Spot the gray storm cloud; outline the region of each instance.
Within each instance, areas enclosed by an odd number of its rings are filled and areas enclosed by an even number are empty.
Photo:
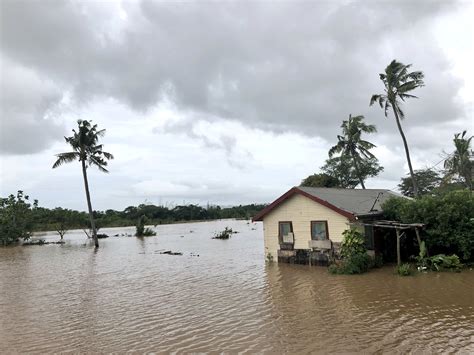
[[[268,3],[264,2],[169,3],[146,1],[135,3],[123,2],[121,7],[110,3],[63,1],[7,1],[1,1],[1,54],[7,63],[12,63],[20,69],[12,72],[2,59],[1,119],[2,123],[2,153],[29,153],[43,149],[61,134],[61,127],[47,119],[66,91],[75,105],[84,105],[90,101],[112,97],[139,112],[147,111],[165,98],[174,102],[178,108],[211,118],[239,120],[248,126],[268,129],[276,132],[291,131],[328,138],[335,136],[341,122],[349,113],[366,115],[371,124],[386,125],[380,110],[368,107],[369,95],[383,91],[378,75],[392,58],[414,63],[414,68],[425,71],[427,86],[418,93],[423,99],[407,107],[407,126],[414,127],[458,119],[465,113],[455,98],[462,83],[449,74],[449,65],[429,28],[434,18],[458,6],[452,2],[430,1],[364,2],[360,1]],[[32,139],[27,147],[20,139],[26,136]],[[28,71],[28,75],[21,76],[20,71]],[[394,127],[389,128],[396,135]]]

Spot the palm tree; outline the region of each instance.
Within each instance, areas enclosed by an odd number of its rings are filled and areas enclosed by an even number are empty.
[[[343,135],[337,135],[338,143],[329,150],[329,157],[331,158],[336,153],[341,153],[341,157],[351,158],[353,164],[360,183],[363,189],[365,189],[364,180],[361,170],[360,163],[364,160],[376,159],[374,155],[369,150],[375,147],[375,145],[367,141],[361,139],[362,132],[369,133],[376,132],[376,127],[373,125],[368,125],[363,122],[364,116],[361,115],[353,117],[350,114],[348,121],[344,120],[341,126]]]
[[[444,167],[447,171],[446,178],[451,179],[454,175],[458,175],[460,177],[464,180],[464,183],[471,191],[473,187],[472,184],[472,180],[473,168],[474,164],[471,160],[471,156],[473,156],[473,152],[470,148],[471,141],[473,137],[466,138],[466,130],[461,133],[455,134],[453,140],[455,147],[455,151],[446,159],[444,163]]]
[[[400,100],[404,102],[407,98],[417,98],[416,96],[407,93],[417,88],[425,85],[423,81],[424,75],[422,71],[408,72],[410,66],[393,60],[386,68],[384,73],[379,74],[380,78],[383,82],[385,87],[385,93],[372,95],[370,102],[371,107],[376,101],[384,110],[386,118],[388,115],[388,110],[391,108],[394,114],[399,132],[402,138],[405,150],[411,178],[413,186],[414,196],[418,197],[418,188],[411,162],[407,141],[402,128],[400,120],[406,117],[400,106],[401,104]]]
[[[81,163],[85,189],[89,215],[91,224],[92,234],[96,248],[99,247],[96,228],[94,219],[88,183],[87,170],[88,166],[95,166],[104,173],[108,173],[107,167],[107,160],[113,159],[113,155],[109,153],[102,151],[103,145],[98,143],[99,138],[105,134],[105,130],[97,130],[97,125],[92,125],[88,120],[78,120],[78,131],[73,129],[73,135],[70,137],[64,137],[67,143],[71,145],[73,151],[57,154],[57,159],[52,168],[56,168],[65,163],[69,163],[73,161],[77,160]]]

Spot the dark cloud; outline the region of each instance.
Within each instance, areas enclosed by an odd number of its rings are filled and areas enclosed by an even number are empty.
[[[14,65],[6,60],[2,60],[0,87],[0,153],[9,154],[26,154],[38,152],[48,147],[52,141],[62,139],[63,127],[54,120],[63,96],[61,91],[52,83],[41,79],[33,72],[26,68]]]
[[[1,52],[9,60],[31,70],[42,80],[49,80],[64,92],[69,92],[74,103],[86,103],[90,100],[111,97],[139,111],[147,111],[165,97],[173,101],[179,109],[195,112],[210,120],[214,118],[238,120],[249,126],[280,132],[290,130],[309,135],[318,135],[327,139],[335,136],[342,119],[346,119],[349,113],[366,115],[369,121],[382,125],[382,111],[368,107],[369,96],[383,90],[378,74],[395,57],[405,62],[414,62],[414,69],[425,70],[427,86],[418,92],[422,100],[407,104],[407,126],[412,127],[463,117],[462,106],[454,100],[462,83],[448,74],[449,66],[430,29],[433,19],[455,7],[452,2],[436,1],[380,1],[268,3],[264,2],[178,3],[143,1],[138,4],[123,2],[124,9],[110,3],[53,1],[6,1],[1,2]],[[24,108],[33,119],[11,118],[2,112],[2,122],[12,141],[8,145],[12,151],[25,152],[32,149],[17,148],[16,141],[21,133],[11,121],[22,122],[26,130],[37,130],[38,119],[58,103],[61,93],[53,90],[37,93],[35,109]],[[11,102],[2,100],[2,111],[11,111]],[[232,146],[228,139],[219,143],[225,149]],[[52,138],[45,134],[42,138],[45,143]]]

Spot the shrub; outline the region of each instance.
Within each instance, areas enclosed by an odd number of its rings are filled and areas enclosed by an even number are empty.
[[[432,271],[455,271],[457,272],[461,270],[462,266],[458,256],[456,255],[447,256],[443,254],[439,254],[428,258],[428,262]]]
[[[399,276],[411,276],[414,274],[414,270],[411,264],[407,263],[405,263],[396,267],[396,271]]]
[[[412,200],[396,198],[389,199],[383,206],[384,213],[386,218],[399,221],[403,223],[423,223],[427,226],[424,231],[426,246],[429,251],[433,253],[448,254],[454,253],[461,256],[463,260],[469,260],[474,258],[474,238],[473,234],[474,226],[474,198],[472,192],[464,190],[459,190],[455,191],[451,191],[443,195],[433,196],[424,196],[418,199]]]
[[[348,229],[343,232],[343,240],[341,246],[340,253],[343,258],[348,258],[354,255],[359,254],[363,254],[367,252],[365,244],[365,239],[361,232],[355,229]]]
[[[32,214],[33,210],[37,208],[37,200],[34,201],[33,206],[29,202],[29,197],[24,195],[22,191],[18,191],[16,196],[11,194],[8,198],[0,198],[0,244],[6,245],[17,242],[21,239],[26,241],[30,238],[33,225],[33,221]]]
[[[136,226],[136,236],[139,237],[151,236],[155,236],[156,234],[153,230],[147,227],[145,227],[146,218],[143,214],[139,219]]]
[[[231,228],[227,227],[225,227],[224,231],[215,234],[215,236],[211,239],[228,239],[233,235],[231,234],[235,233]]]
[[[366,254],[356,254],[344,260],[331,264],[328,269],[330,273],[335,274],[361,274],[368,271],[373,260],[369,255],[365,253]]]
[[[349,257],[344,263],[344,270],[346,274],[360,274],[368,271],[372,258],[366,253],[358,253],[360,254],[355,254]]]
[[[354,229],[350,229],[343,232],[344,237],[341,246],[341,255],[344,259],[329,266],[329,272],[335,274],[360,274],[368,271],[369,268],[374,264],[374,260],[367,254],[367,250],[365,246],[365,241],[364,237],[360,231]]]

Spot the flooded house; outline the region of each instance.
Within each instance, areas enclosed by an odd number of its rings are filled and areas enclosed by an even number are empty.
[[[350,228],[360,228],[366,238],[366,246],[371,254],[382,253],[385,248],[383,234],[384,230],[375,228],[370,224],[382,218],[383,212],[381,207],[386,200],[392,197],[403,197],[398,194],[386,189],[352,189],[330,188],[294,187],[265,208],[254,217],[253,221],[263,221],[264,233],[264,244],[266,257],[283,262],[318,265],[327,265],[331,256],[337,256],[344,231]]]

